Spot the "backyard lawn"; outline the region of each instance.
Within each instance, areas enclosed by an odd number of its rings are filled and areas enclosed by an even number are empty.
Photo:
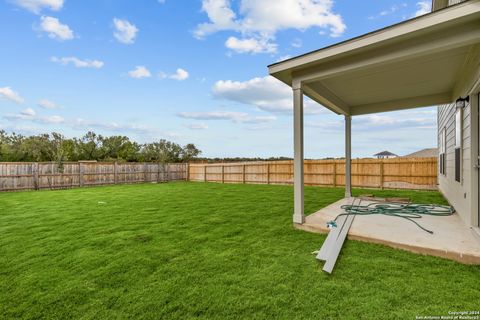
[[[325,236],[295,230],[292,226],[293,190],[290,186],[236,185],[179,182],[181,183],[129,185],[53,191],[0,193],[0,318],[104,319],[135,318],[158,319],[184,319],[196,317],[212,319],[301,319],[339,318],[344,319],[415,319],[416,315],[446,315],[450,311],[478,310],[480,305],[480,266],[469,266],[438,258],[417,255],[379,245],[347,241],[332,276],[325,274],[311,253],[319,248]],[[306,210],[311,213],[343,197],[343,189],[306,187]],[[377,195],[409,196],[416,202],[445,203],[436,192],[391,191],[372,191]]]

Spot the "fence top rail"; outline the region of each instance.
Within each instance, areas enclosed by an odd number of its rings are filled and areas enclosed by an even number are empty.
[[[379,164],[381,163],[388,164],[421,163],[433,163],[437,162],[437,157],[419,158],[405,158],[397,157],[399,158],[383,159],[376,159],[362,158],[352,159],[352,164]],[[280,160],[278,161],[266,161],[244,162],[230,162],[208,163],[193,163],[188,165],[191,167],[217,167],[226,166],[224,167],[233,166],[254,166],[270,164],[273,165],[293,165],[293,160]],[[319,159],[317,160],[304,160],[304,164],[315,165],[342,164],[345,162],[345,159]]]
[[[147,164],[154,165],[163,164],[159,162],[104,162],[88,162],[80,161],[76,162],[72,161],[66,161],[60,163],[64,165],[72,164],[95,165],[113,165],[117,163],[117,165],[142,165]],[[42,161],[38,162],[34,162],[28,161],[30,162],[0,162],[0,165],[22,165],[45,164],[61,164],[58,162],[53,162],[55,161],[50,162]],[[165,163],[165,165],[187,165],[187,163]]]

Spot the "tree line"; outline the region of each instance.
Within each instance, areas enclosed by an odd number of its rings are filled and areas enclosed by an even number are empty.
[[[104,136],[90,131],[80,138],[67,138],[61,134],[55,133],[26,136],[14,133],[10,134],[0,129],[0,162],[41,162],[45,161],[60,162],[88,160],[105,161],[150,162],[170,163],[187,162],[199,156],[202,152],[193,144],[188,144],[184,146],[162,139],[155,142],[140,144],[124,136]]]

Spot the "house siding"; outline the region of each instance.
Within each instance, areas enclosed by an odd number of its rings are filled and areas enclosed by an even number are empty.
[[[443,105],[438,107],[438,141],[440,141],[440,135],[443,128],[446,128],[446,171],[445,175],[439,173],[439,189],[458,213],[466,225],[470,226],[471,222],[472,202],[472,195],[471,184],[472,180],[471,149],[471,105],[469,104],[463,109],[462,126],[461,167],[460,182],[455,181],[455,138],[456,130],[455,115],[456,107],[454,103],[449,105]]]
[[[454,5],[462,2],[466,0],[449,0],[448,3],[449,7],[450,5]]]
[[[465,0],[433,0],[432,3],[432,11],[437,11],[446,7],[449,6],[461,3],[462,2],[467,1]]]

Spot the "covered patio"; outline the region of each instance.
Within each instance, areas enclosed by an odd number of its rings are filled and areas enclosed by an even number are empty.
[[[432,230],[434,234],[429,234],[411,222],[397,217],[389,217],[384,215],[366,216],[357,216],[353,222],[348,234],[349,239],[380,244],[412,252],[445,258],[468,264],[480,264],[480,241],[461,220],[458,214],[442,217],[424,216],[416,221],[422,226]],[[331,221],[342,212],[341,206],[351,203],[351,199],[345,198],[326,207],[313,214],[307,216],[304,223],[295,225],[298,229],[316,233],[328,233],[327,222]],[[365,200],[360,203],[365,206],[373,202]]]
[[[269,74],[293,88],[294,114],[294,204],[293,223],[300,227],[306,222],[304,210],[304,124],[303,99],[305,95],[345,118],[345,198],[351,198],[351,122],[353,116],[451,103],[471,93],[478,84],[475,80],[479,78],[478,62],[480,55],[480,0],[471,0],[358,37],[347,41],[277,63],[269,66]]]

